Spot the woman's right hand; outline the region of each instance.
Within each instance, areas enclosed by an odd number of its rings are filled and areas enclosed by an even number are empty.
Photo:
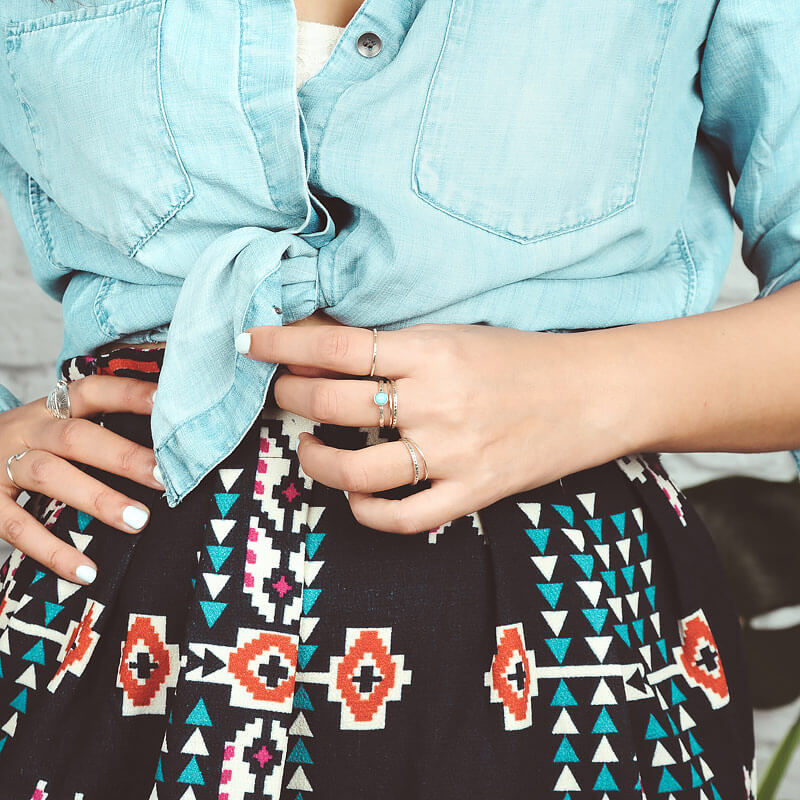
[[[87,419],[102,413],[126,412],[151,415],[156,385],[147,381],[111,376],[93,375],[68,383],[71,411],[71,419],[58,419],[51,416],[42,398],[0,414],[0,537],[67,580],[83,584],[91,583],[97,572],[96,564],[75,548],[55,536],[15,502],[20,490],[10,482],[5,467],[10,457],[28,450],[24,456],[10,464],[15,483],[23,489],[61,501],[121,531],[134,534],[143,529],[149,520],[149,509],[90,476],[68,461],[74,461],[125,477],[152,488],[163,490],[163,486],[154,476],[155,459],[153,450],[133,442]]]

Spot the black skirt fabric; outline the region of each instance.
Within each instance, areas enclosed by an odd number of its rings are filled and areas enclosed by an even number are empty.
[[[0,796],[4,800],[271,800],[517,798],[560,800],[747,800],[754,796],[752,718],[735,611],[709,533],[652,453],[620,459],[507,498],[425,534],[402,536],[368,529],[355,522],[343,493],[304,477],[295,452],[299,432],[309,430],[331,445],[352,450],[397,437],[397,431],[320,425],[277,408],[271,393],[262,414],[240,445],[173,510],[158,492],[90,468],[89,472],[151,507],[151,521],[140,535],[128,535],[46,497],[23,495],[21,502],[57,535],[87,553],[99,566],[98,579],[88,588],[69,583],[16,551],[0,572]],[[97,372],[157,380],[162,351],[129,350],[71,360],[63,370],[70,379]],[[109,429],[151,447],[148,417],[110,413],[98,419]],[[422,484],[384,494],[396,497],[424,488]]]

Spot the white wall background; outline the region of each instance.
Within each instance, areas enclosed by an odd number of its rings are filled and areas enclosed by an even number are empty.
[[[4,202],[0,197],[0,381],[24,402],[46,395],[56,381],[55,361],[62,344],[62,319],[59,304],[47,297],[33,281],[25,254]],[[701,454],[694,457],[670,457],[667,466],[677,483],[686,486],[706,478],[713,471],[743,472],[778,480],[794,478],[795,473],[793,462],[787,454],[768,454],[764,456],[736,456],[721,466],[718,453],[710,457]],[[769,757],[800,710],[799,701],[791,706],[775,711],[756,713],[759,770],[765,769]],[[757,289],[753,277],[735,255],[722,299],[722,305],[731,305],[754,296]],[[789,800],[800,797],[800,758],[796,757],[785,783],[786,788],[782,796]],[[0,560],[4,559],[9,549],[0,541]],[[736,252],[741,244],[737,238]]]

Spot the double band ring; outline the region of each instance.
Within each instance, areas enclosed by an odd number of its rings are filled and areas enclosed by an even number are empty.
[[[21,460],[26,454],[30,452],[30,449],[26,449],[21,452],[13,455],[7,459],[6,466],[6,471],[9,479],[12,485],[19,490],[23,492],[23,487],[16,483],[11,469],[11,465],[13,462]]]
[[[429,473],[426,459],[420,447],[412,440],[407,437],[403,437],[400,439],[407,448],[411,459],[413,470],[413,476],[412,485],[416,485],[419,481],[428,479]],[[420,460],[425,473],[421,475],[420,464]]]
[[[67,419],[71,417],[71,408],[68,387],[68,382],[62,377],[48,396],[46,402],[47,409],[51,416],[58,419]]]

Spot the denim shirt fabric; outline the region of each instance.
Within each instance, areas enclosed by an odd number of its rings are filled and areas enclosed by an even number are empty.
[[[152,421],[154,442],[170,505],[176,505],[239,441],[258,415],[276,367],[237,355],[233,337],[249,326],[286,324],[321,308],[345,324],[390,329],[417,323],[483,323],[532,330],[565,330],[644,322],[704,312],[712,306],[730,258],[734,218],[744,229],[743,257],[766,295],[800,278],[800,12],[797,0],[550,0],[364,0],[321,71],[295,91],[296,14],[293,0],[53,0],[3,0],[0,11],[5,57],[0,63],[0,182],[40,285],[63,303],[66,336],[59,362],[113,341],[168,341]],[[374,58],[360,54],[356,40],[366,31],[380,36],[382,48]],[[738,185],[733,207],[728,189],[728,173]],[[0,391],[0,410],[18,402]]]

